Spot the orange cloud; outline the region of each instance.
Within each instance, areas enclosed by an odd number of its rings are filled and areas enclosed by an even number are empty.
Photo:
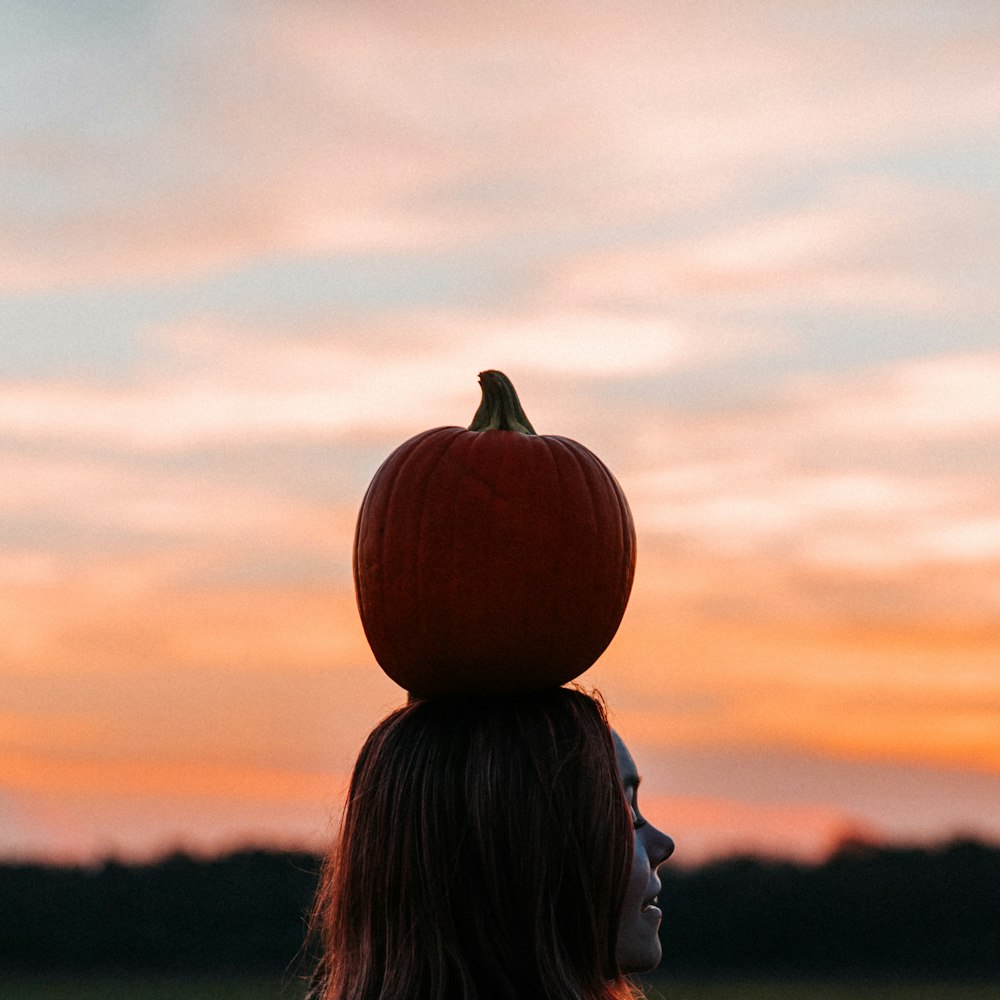
[[[618,636],[602,660],[583,677],[606,693],[621,731],[652,746],[778,748],[840,758],[907,761],[999,773],[1000,680],[996,671],[1000,646],[987,618],[970,622],[915,616],[901,620],[897,614],[861,626],[850,613],[838,618],[822,601],[811,605],[784,588],[803,581],[785,580],[752,563],[703,565],[697,583],[682,561],[662,561],[658,573],[676,572],[679,580],[669,589],[658,589],[653,573],[637,574],[636,592]]]
[[[349,779],[347,774],[184,763],[57,760],[0,754],[0,789],[46,827],[47,855],[58,854],[70,861],[110,854],[141,856],[177,847],[219,850],[266,838],[266,842],[313,849],[325,848],[335,831]],[[748,803],[713,797],[667,796],[643,789],[641,805],[646,816],[676,839],[678,846],[675,862],[684,866],[736,850],[809,860],[821,859],[847,835],[868,828],[854,817],[830,807]]]
[[[0,850],[6,856],[42,857],[72,862],[110,856],[145,858],[180,848],[214,853],[250,845],[266,844],[302,849],[325,849],[335,834],[348,777],[345,773],[153,761],[70,760],[0,754],[0,789],[15,826],[0,832]]]
[[[41,586],[9,588],[5,593],[5,646],[1,662],[4,669],[31,672],[115,671],[132,666],[171,663],[179,667],[239,669],[266,662],[272,669],[330,667],[366,661],[371,656],[362,633],[350,584],[341,587],[181,586],[161,578],[162,561],[153,557],[101,561],[68,578]],[[167,570],[187,569],[182,557],[166,560]]]
[[[990,677],[997,650],[988,633],[997,609],[995,499],[983,481],[945,466],[936,474],[918,461],[928,420],[938,421],[939,434],[972,444],[1000,427],[1000,419],[974,376],[997,366],[992,354],[903,363],[850,380],[814,382],[815,392],[791,391],[779,404],[750,413],[687,415],[665,433],[663,412],[646,408],[629,428],[630,411],[589,417],[612,449],[601,453],[619,473],[637,515],[641,558],[635,594],[620,635],[594,672],[613,701],[626,706],[642,694],[657,705],[650,718],[674,739],[694,745],[721,740],[944,762],[995,770],[998,758],[988,736],[996,688]],[[10,452],[11,486],[0,500],[8,517],[51,516],[85,533],[95,525],[117,541],[118,554],[88,547],[65,553],[33,542],[12,553],[0,572],[5,646],[0,665],[8,674],[105,677],[175,668],[181,671],[349,671],[372,662],[358,622],[347,568],[356,507],[369,470],[344,466],[336,476],[353,479],[356,501],[330,505],[322,495],[293,497],[279,481],[132,464],[116,457],[51,459]],[[243,567],[255,556],[277,569],[304,556],[318,557],[332,568],[325,583],[276,584]],[[268,372],[287,364],[289,379],[325,379],[315,343],[293,343],[287,353],[265,346]],[[179,744],[158,733],[172,752],[206,752],[206,745],[186,728]],[[946,679],[917,703],[902,692],[936,673]],[[884,448],[910,447],[913,465],[884,463]],[[877,434],[842,413],[852,408],[879,416]],[[881,732],[867,705],[885,704],[895,723]],[[704,704],[698,711],[677,711],[668,703],[671,692]],[[256,377],[245,356],[231,371],[237,386]],[[839,458],[850,441],[855,456],[871,453],[860,468]],[[221,343],[195,341],[203,350],[223,353]],[[230,720],[244,748],[254,740]],[[754,703],[739,700],[743,690],[754,692]],[[225,754],[223,735],[210,752]]]
[[[643,812],[649,820],[671,835],[677,845],[672,863],[685,866],[736,853],[744,853],[810,862],[822,861],[848,838],[863,838],[878,842],[883,837],[869,825],[846,812],[824,805],[793,806],[777,803],[770,804],[750,803],[710,797],[647,795],[644,789],[640,794]]]
[[[155,799],[177,797],[203,797],[230,800],[296,801],[315,806],[346,790],[348,778],[342,775],[295,772],[282,769],[244,768],[229,765],[175,762],[60,759],[1,755],[0,760],[0,786],[21,792],[138,796]]]

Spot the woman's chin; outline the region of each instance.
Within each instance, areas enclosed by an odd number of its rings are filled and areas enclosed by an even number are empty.
[[[626,974],[638,974],[650,972],[660,964],[662,957],[662,949],[658,941],[642,949],[629,950],[619,956],[619,964],[622,972]]]

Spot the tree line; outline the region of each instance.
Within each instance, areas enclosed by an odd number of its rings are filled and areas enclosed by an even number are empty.
[[[823,864],[809,865],[744,858],[725,859],[688,872],[667,869],[665,919],[661,930],[667,966],[693,970],[763,971],[779,973],[882,974],[1000,979],[1000,847],[958,839],[933,849],[870,846],[862,843],[847,843]]]
[[[685,972],[877,973],[983,977],[1000,981],[1000,847],[960,839],[934,848],[877,847],[848,843],[824,863],[809,865],[738,856],[690,869],[667,865],[661,898],[665,915],[662,931],[667,967]],[[177,853],[145,865],[109,860],[97,865],[71,867],[17,863],[0,863],[0,970],[247,972],[266,974],[305,974],[309,961],[304,938],[321,859],[313,854],[247,850],[208,860]]]

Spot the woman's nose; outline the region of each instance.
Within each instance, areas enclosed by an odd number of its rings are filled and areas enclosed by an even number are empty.
[[[672,838],[661,831],[655,830],[656,838],[655,843],[650,845],[649,854],[655,868],[667,860],[673,853],[675,849],[675,844]]]

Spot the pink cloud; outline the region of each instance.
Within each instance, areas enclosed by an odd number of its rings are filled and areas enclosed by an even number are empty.
[[[14,167],[24,174],[36,169],[40,156],[70,204],[42,228],[18,217],[5,227],[0,282],[12,289],[179,278],[282,254],[368,252],[456,247],[506,234],[577,232],[597,222],[633,223],[719,201],[818,162],[849,170],[851,157],[872,159],[901,148],[963,137],[996,126],[996,91],[991,26],[980,23],[942,46],[934,36],[877,29],[850,33],[816,19],[809,25],[782,3],[763,5],[753,16],[630,3],[587,10],[563,2],[546,8],[516,5],[501,16],[483,7],[414,18],[398,7],[391,16],[360,6],[263,5],[232,18],[223,51],[187,38],[178,53],[164,43],[162,74],[183,74],[196,97],[148,131],[119,128],[112,118],[100,141],[73,145],[64,137],[25,136]]]
[[[737,853],[810,862],[822,862],[848,838],[861,838],[873,842],[882,841],[882,836],[868,824],[847,812],[823,804],[799,805],[750,803],[705,796],[669,796],[655,794],[643,796],[643,811],[649,819],[673,837],[677,846],[674,857],[674,864],[686,866]]]
[[[876,442],[905,438],[916,440],[943,440],[995,435],[1000,428],[1000,395],[995,391],[1000,379],[1000,354],[983,352],[914,359],[879,371],[833,390],[819,406],[804,401],[813,388],[807,384],[801,388],[802,405],[817,409],[819,426],[828,433],[844,432]]]
[[[643,246],[638,242],[565,258],[553,267],[548,292],[555,300],[609,306],[638,303],[668,319],[702,326],[707,337],[722,315],[737,328],[748,323],[743,314],[751,312],[750,331],[769,310],[778,324],[781,311],[792,307],[814,311],[835,308],[921,316],[939,316],[988,309],[994,291],[984,287],[970,304],[965,286],[954,279],[953,268],[942,269],[931,248],[947,244],[950,261],[965,260],[965,270],[972,275],[992,252],[984,221],[997,211],[988,198],[887,178],[847,176],[815,194],[810,204],[792,209],[761,211],[756,218],[727,217],[724,222],[698,235]]]
[[[149,335],[161,355],[134,379],[105,385],[93,382],[39,380],[8,384],[0,398],[0,438],[24,443],[62,441],[106,445],[129,452],[160,453],[282,439],[342,441],[375,436],[387,441],[400,440],[430,426],[468,422],[478,403],[477,372],[497,366],[532,387],[547,382],[644,375],[704,365],[708,361],[754,349],[753,338],[723,336],[710,345],[695,331],[655,315],[645,317],[601,310],[539,307],[497,312],[462,310],[412,312],[305,335],[288,331],[241,331],[221,323],[195,322]],[[96,474],[74,465],[83,486]],[[62,474],[56,462],[46,475],[53,479]],[[159,496],[168,503],[169,487]]]
[[[643,531],[688,543],[709,552],[782,559],[789,566],[888,570],[932,561],[970,564],[996,558],[996,498],[987,479],[961,464],[950,467],[926,461],[927,450],[946,444],[987,451],[1000,432],[1000,407],[994,387],[1000,383],[1000,358],[990,352],[901,361],[849,377],[816,375],[789,383],[781,398],[753,411],[699,415],[644,412],[633,424],[629,462],[618,470]]]

